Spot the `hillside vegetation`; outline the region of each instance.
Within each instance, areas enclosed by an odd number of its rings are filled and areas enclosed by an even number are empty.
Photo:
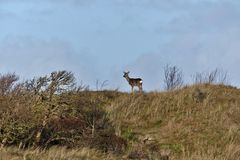
[[[220,85],[195,85],[171,92],[138,94],[130,95],[124,95],[111,104],[110,114],[116,126],[119,126],[122,135],[126,134],[126,132],[137,138],[129,138],[133,141],[132,145],[132,149],[136,148],[136,145],[141,148],[142,152],[152,155],[155,150],[165,152],[173,159],[240,159],[240,140],[239,136],[240,132],[239,128],[240,120],[239,116],[240,112],[239,104],[240,102],[240,90],[232,87]],[[134,143],[134,140],[143,139],[147,139],[143,146],[138,143]]]
[[[117,91],[90,91],[83,87],[76,87],[73,76],[70,72],[60,71],[44,77],[35,78],[26,82],[18,82],[18,78],[14,75],[2,75],[0,79],[0,139],[2,147],[0,150],[0,159],[96,159],[137,159],[184,160],[188,159],[205,160],[233,160],[240,159],[240,90],[231,86],[203,84],[189,86],[176,90],[165,92],[131,93],[125,93]]]

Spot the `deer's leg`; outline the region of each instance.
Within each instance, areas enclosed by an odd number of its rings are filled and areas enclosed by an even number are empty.
[[[133,94],[133,88],[135,87],[131,86],[131,90]]]
[[[142,86],[141,84],[139,87],[139,91],[142,92],[143,91]]]

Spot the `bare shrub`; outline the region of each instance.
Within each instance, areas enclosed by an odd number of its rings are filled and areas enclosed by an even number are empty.
[[[99,91],[103,90],[108,84],[108,80],[105,80],[102,82],[98,80],[96,82],[96,90]]]
[[[183,75],[181,70],[176,66],[174,66],[166,65],[164,68],[164,79],[165,89],[168,90],[173,90],[179,88],[183,85]]]
[[[193,77],[194,84],[226,84],[227,82],[227,72],[225,72],[222,70],[217,68],[212,71],[208,72],[196,73]]]

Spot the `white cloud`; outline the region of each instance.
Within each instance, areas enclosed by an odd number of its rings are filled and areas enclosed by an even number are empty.
[[[156,30],[158,33],[167,35],[172,38],[162,46],[161,46],[158,53],[166,55],[165,60],[183,67],[184,72],[188,75],[201,71],[211,70],[217,67],[223,68],[224,70],[228,71],[233,83],[240,85],[240,82],[236,83],[237,79],[240,79],[237,68],[240,57],[238,53],[240,49],[239,45],[240,41],[239,34],[240,36],[240,23],[238,20],[240,17],[239,4],[236,4],[236,1],[214,1],[210,3],[207,1],[196,1],[199,6],[184,8],[184,12],[180,14],[168,24],[160,27]]]
[[[16,0],[0,0],[0,3],[29,3],[34,4],[29,7],[31,11],[26,13],[23,7],[24,14],[20,15],[25,19],[34,20],[34,26],[32,21],[28,21],[26,25],[20,18],[18,23],[10,22],[5,28],[6,32],[13,25],[19,25],[19,31],[14,27],[9,31],[13,34],[25,34],[42,36],[42,39],[48,37],[57,37],[70,40],[75,44],[85,46],[95,53],[93,57],[83,54],[79,55],[73,48],[81,47],[77,46],[72,47],[68,44],[59,40],[40,40],[32,37],[22,37],[6,39],[0,43],[0,69],[9,70],[23,73],[26,75],[34,73],[44,74],[55,69],[69,69],[77,72],[88,81],[92,81],[93,85],[97,79],[103,80],[107,79],[116,86],[127,88],[127,85],[122,77],[122,68],[130,70],[133,77],[138,76],[144,78],[144,86],[148,89],[156,89],[160,88],[163,77],[162,71],[165,64],[170,63],[178,66],[183,69],[186,77],[197,72],[220,67],[228,71],[235,81],[240,79],[237,68],[240,57],[238,53],[240,49],[239,45],[240,41],[240,17],[239,2],[235,0],[126,0],[101,1],[99,0],[35,0],[24,0],[20,2]],[[73,6],[87,6],[82,10],[73,8]],[[5,11],[0,10],[0,16],[8,16]],[[103,67],[98,62],[97,57],[102,60],[101,64],[109,67]],[[115,62],[119,68],[111,68]],[[49,17],[53,11],[55,15]],[[133,62],[126,65],[129,61]],[[94,7],[90,8],[93,3]]]

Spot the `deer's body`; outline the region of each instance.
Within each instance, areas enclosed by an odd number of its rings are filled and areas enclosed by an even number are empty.
[[[130,73],[128,72],[124,72],[124,73],[123,77],[126,78],[126,79],[131,87],[132,93],[135,85],[137,87],[139,88],[139,91],[142,91],[142,86],[143,82],[141,78],[130,78],[128,74]]]

